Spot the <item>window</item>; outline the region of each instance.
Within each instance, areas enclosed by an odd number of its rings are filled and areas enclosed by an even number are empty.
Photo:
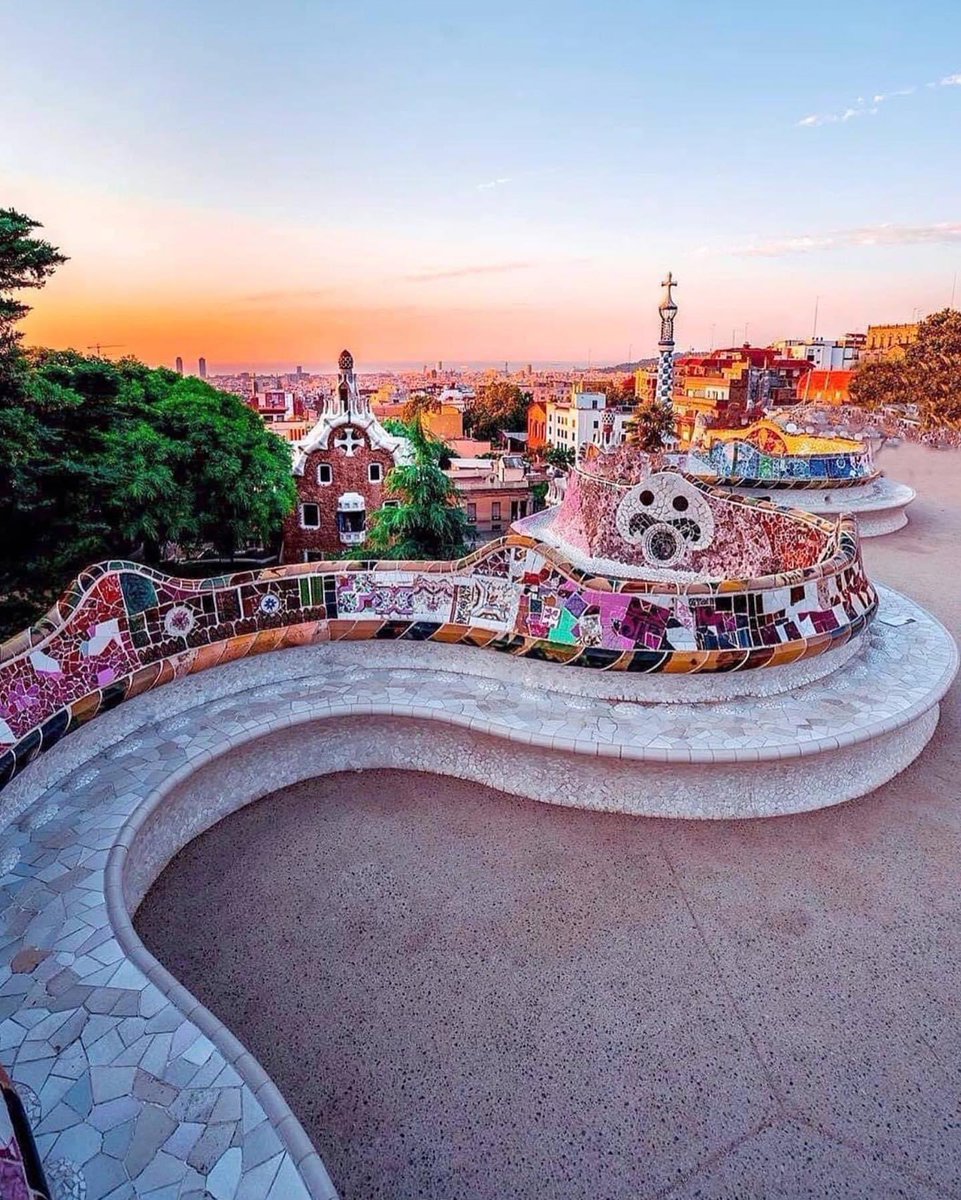
[[[467,503],[467,519],[470,524],[476,524],[477,514],[476,503]]]
[[[320,463],[317,468],[317,483],[323,486],[329,486],[332,482],[332,466],[327,463]]]
[[[381,482],[383,475],[383,470],[381,464],[376,462],[368,464],[368,480],[372,483],[377,483]]]
[[[318,528],[320,525],[320,509],[318,504],[314,503],[304,503],[301,507],[301,526],[304,528]]]
[[[491,505],[491,517],[492,521],[499,521],[501,518],[501,503],[498,501],[493,501]]]
[[[396,508],[400,506],[400,501],[397,499],[391,499],[387,500],[384,500],[382,506],[384,508]]]

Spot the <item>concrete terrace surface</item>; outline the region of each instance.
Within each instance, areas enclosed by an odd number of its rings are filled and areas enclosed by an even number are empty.
[[[408,771],[343,772],[276,793],[227,818],[179,853],[148,895],[135,922],[148,948],[257,1055],[311,1136],[344,1200],[427,1197],[431,1200],[632,1200],[636,1197],[961,1197],[961,708],[957,685],[943,703],[941,725],[919,762],[865,799],[813,814],[746,822],[683,822],[574,811],[511,797],[471,783]],[[870,574],[921,602],[958,635],[961,619],[961,454],[908,446],[882,451],[881,468],[919,490],[906,529],[863,545]]]

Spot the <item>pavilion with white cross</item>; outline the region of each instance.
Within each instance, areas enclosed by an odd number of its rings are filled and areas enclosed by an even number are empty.
[[[368,516],[392,499],[384,492],[391,469],[412,462],[413,455],[409,440],[388,433],[371,410],[368,397],[360,391],[351,353],[345,350],[339,356],[337,382],[324,401],[318,421],[292,449],[292,469],[298,492],[298,505],[284,525],[283,561],[301,561],[365,543]]]

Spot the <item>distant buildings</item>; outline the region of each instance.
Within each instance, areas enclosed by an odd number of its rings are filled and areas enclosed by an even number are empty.
[[[853,370],[866,344],[866,334],[851,333],[838,340],[821,338],[803,339],[790,339],[774,342],[771,347],[777,350],[786,358],[793,358],[809,362],[816,370]]]
[[[868,325],[863,357],[865,361],[875,361],[889,359],[897,359],[903,357],[906,347],[918,339],[918,323],[902,323],[904,324]]]
[[[175,369],[178,374],[183,375],[183,360],[181,356],[177,356],[175,360]]]
[[[794,403],[799,391],[799,383],[812,368],[806,359],[784,357],[778,348],[744,346],[739,348],[719,349],[704,355],[679,356],[675,361],[674,407],[678,436],[683,443],[692,438],[698,418],[708,424],[739,420],[752,408],[763,408]]]
[[[548,445],[572,450],[580,458],[588,446],[609,447],[620,445],[625,439],[626,425],[633,417],[633,409],[625,405],[609,405],[605,393],[580,391],[575,383],[566,399],[561,401],[549,400],[544,405],[544,436]]]
[[[481,542],[505,533],[511,522],[532,513],[532,481],[524,457],[520,455],[503,455],[493,459],[475,459],[454,458],[446,473],[457,488],[473,535]]]
[[[201,379],[206,379],[207,373],[206,359],[204,357],[200,357],[198,361],[198,374]]]

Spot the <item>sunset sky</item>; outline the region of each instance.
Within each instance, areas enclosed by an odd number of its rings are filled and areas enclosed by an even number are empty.
[[[28,342],[85,347],[98,341],[155,363],[206,356],[210,370],[242,365],[328,367],[347,344],[360,364],[437,360],[616,361],[654,353],[658,282],[669,267],[679,280],[678,346],[754,342],[809,334],[819,294],[818,332],[829,336],[945,306],[961,264],[961,45],[955,0],[896,2],[783,4],[694,0],[569,3],[557,0],[473,4],[203,0],[39,0],[35,5],[4,5],[0,201],[36,217],[71,259],[41,294],[25,327]]]

